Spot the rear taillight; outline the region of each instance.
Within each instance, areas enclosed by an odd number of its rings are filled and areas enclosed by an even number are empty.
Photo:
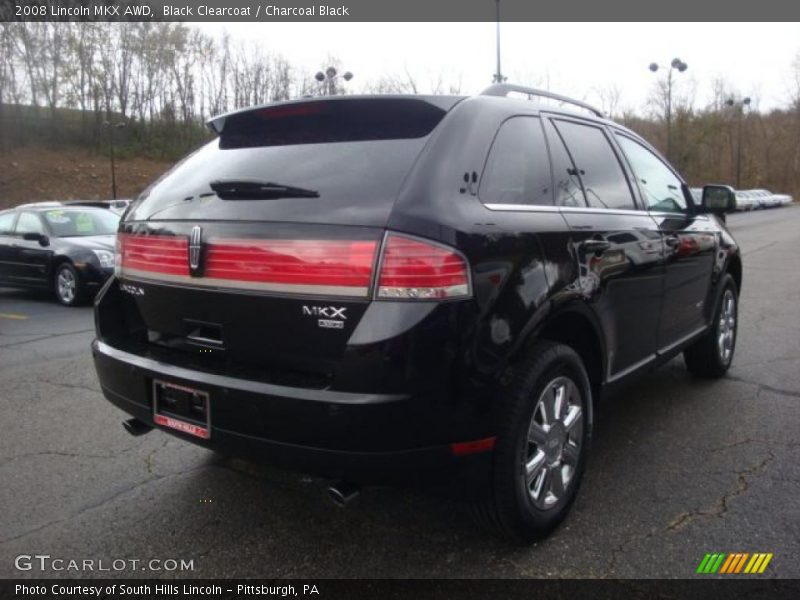
[[[176,277],[186,277],[190,274],[187,260],[188,246],[188,237],[160,235],[119,233],[116,240],[117,248],[115,262],[119,265],[118,274],[151,276],[153,274]]]
[[[198,266],[190,269],[188,236],[119,233],[116,242],[115,273],[122,277],[138,277],[201,286],[307,295],[322,295],[368,298],[374,273],[378,267],[374,295],[376,299],[441,300],[465,298],[471,295],[468,264],[465,258],[454,249],[432,242],[394,233],[387,234],[379,258],[377,240],[302,240],[210,238],[204,243]]]
[[[275,291],[360,297],[367,296],[376,257],[377,243],[373,241],[317,240],[274,240],[210,239],[207,245],[207,254],[203,275],[207,279],[240,287],[253,287]]]
[[[453,249],[430,242],[393,233],[386,236],[381,259],[376,294],[377,299],[452,299],[469,297],[471,293],[468,266],[465,258]]]

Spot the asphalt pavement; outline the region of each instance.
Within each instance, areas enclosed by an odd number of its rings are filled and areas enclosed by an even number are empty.
[[[94,332],[91,307],[63,308],[47,295],[0,289],[0,577],[154,576],[163,577],[692,577],[706,552],[762,552],[775,554],[762,577],[800,577],[800,251],[800,206],[729,216],[729,223],[744,252],[744,273],[737,352],[728,378],[716,381],[692,380],[678,358],[602,406],[589,467],[571,516],[550,538],[526,549],[513,548],[478,531],[459,503],[408,490],[370,487],[344,509],[333,506],[324,493],[325,482],[234,459],[224,459],[158,431],[135,439],[122,430],[123,413],[102,398],[88,349]],[[66,570],[16,570],[15,557],[38,554],[68,560],[93,560],[94,571],[72,571],[68,562],[55,564]]]

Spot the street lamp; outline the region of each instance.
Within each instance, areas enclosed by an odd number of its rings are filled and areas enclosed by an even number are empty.
[[[736,183],[736,188],[741,189],[741,168],[742,146],[742,126],[745,106],[749,108],[751,101],[750,97],[744,97],[738,102],[731,98],[726,101],[727,106],[739,106],[738,117],[737,152]]]
[[[125,122],[113,123],[110,121],[104,121],[103,125],[108,128],[109,136],[109,149],[111,173],[112,193],[112,197],[115,201],[117,197],[116,177],[115,172],[116,169],[115,164],[115,146],[114,129],[121,129],[125,127]]]
[[[320,95],[335,95],[337,92],[337,82],[340,76],[338,74],[336,69],[332,65],[326,69],[325,72],[320,71],[316,73],[315,78],[320,83]],[[353,78],[353,74],[347,70],[341,77],[345,82],[349,82]]]
[[[688,67],[686,63],[682,61],[678,58],[674,58],[671,62],[668,70],[667,83],[667,158],[671,161],[672,147],[671,127],[672,109],[672,97],[673,71],[677,71],[681,73],[685,72]],[[649,71],[656,73],[661,67],[654,62],[649,65]]]
[[[496,64],[497,62],[496,72],[493,76],[493,83],[502,83],[506,81],[507,77],[503,76],[501,70],[500,24],[500,0],[495,0],[496,4]]]

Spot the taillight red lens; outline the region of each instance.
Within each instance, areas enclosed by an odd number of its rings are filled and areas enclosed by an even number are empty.
[[[396,234],[388,234],[384,246],[376,296],[382,299],[446,299],[467,297],[471,294],[467,262],[463,257],[454,250],[432,243]]]
[[[261,288],[289,292],[359,296],[367,296],[376,257],[377,241],[313,240],[276,240],[210,239],[207,248],[207,254],[203,277],[223,281],[250,282]]]
[[[140,274],[144,275],[157,274],[179,276],[189,276],[189,268],[187,260],[188,244],[188,238],[162,235],[151,235],[118,233],[117,244],[118,250],[115,260],[119,262],[121,274],[130,275]]]

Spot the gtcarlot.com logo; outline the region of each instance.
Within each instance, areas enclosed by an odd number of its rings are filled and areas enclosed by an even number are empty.
[[[764,572],[773,557],[773,553],[707,553],[697,568],[696,574],[760,574]]]
[[[15,559],[15,568],[20,571],[28,571],[85,572],[112,572],[135,571],[194,571],[194,560],[176,559],[137,559],[127,558],[105,559],[83,558],[79,559],[54,557],[50,555],[38,554],[36,555],[18,555]]]

